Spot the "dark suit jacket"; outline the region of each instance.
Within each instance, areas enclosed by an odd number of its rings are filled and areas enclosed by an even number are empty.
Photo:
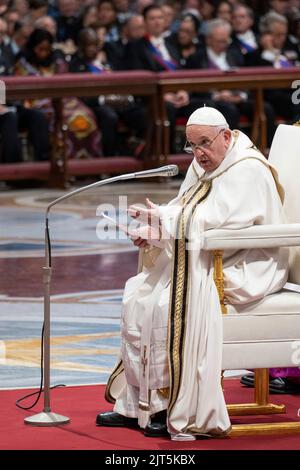
[[[273,62],[269,61],[262,57],[263,50],[260,48],[255,51],[249,54],[245,58],[245,65],[250,67],[263,66],[274,66]],[[296,46],[291,46],[287,44],[282,50],[282,54],[286,56],[292,63],[294,65],[298,65],[300,61],[299,51]]]
[[[178,55],[179,59],[180,68],[186,68],[186,64],[188,59],[188,57],[184,57],[182,54],[182,47],[178,41],[178,37],[176,33],[172,33],[169,37],[168,41],[177,52],[177,57]],[[199,35],[198,37],[198,41],[195,45],[196,52],[194,53],[201,51],[203,48],[205,43],[204,42],[204,37]]]
[[[203,48],[200,52],[194,54],[188,58],[187,63],[185,69],[211,69],[207,53],[207,49]],[[226,57],[228,62],[231,67],[242,67],[244,64],[244,60],[242,55],[240,51],[233,47],[229,47],[227,51]],[[203,97],[211,98],[211,93],[209,92],[204,93],[200,94]],[[195,97],[199,94],[194,94]]]
[[[122,70],[121,65],[123,60],[121,56],[121,52],[117,53],[115,45],[109,43],[104,45],[104,52],[106,53],[107,63],[110,69],[114,71],[118,70]],[[88,65],[84,58],[77,52],[73,57],[69,65],[69,71],[73,73],[89,73]]]
[[[16,58],[14,54],[10,45],[1,44],[0,47],[0,75],[12,75],[13,73],[13,68],[16,62]]]
[[[167,70],[159,63],[155,60],[149,48],[147,38],[141,38],[141,39],[128,43],[126,52],[126,56],[127,70],[147,70],[155,72],[159,72]],[[180,55],[178,50],[173,41],[169,37],[165,37],[165,43],[166,47],[172,59],[177,63],[179,68],[180,59]]]
[[[205,48],[199,52],[190,56],[187,61],[186,68],[189,69],[211,69],[212,67],[210,66],[209,59],[207,53],[207,49]],[[230,46],[227,51],[226,56],[228,63],[231,67],[242,67],[245,65],[243,56],[241,52],[236,48]]]
[[[231,40],[232,38],[232,42],[230,46],[231,48],[235,48],[240,51],[242,55],[246,57],[249,54],[253,52],[247,52],[240,42],[235,33],[232,33]],[[255,36],[255,38],[258,45],[259,43],[259,37],[256,33]]]
[[[121,39],[116,41],[112,41],[105,43],[104,48],[105,53],[106,51],[107,58],[110,65],[113,70],[127,70],[126,58],[127,60],[127,51],[128,43],[124,44]]]

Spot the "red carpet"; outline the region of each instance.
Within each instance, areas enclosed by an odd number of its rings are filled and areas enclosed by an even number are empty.
[[[34,411],[25,411],[18,409],[15,405],[16,400],[31,391],[25,390],[0,391],[1,412],[0,439],[0,450],[34,450],[41,449],[64,450],[93,450],[157,450],[161,451],[172,450],[203,450],[270,449],[283,450],[300,449],[300,435],[246,437],[234,438],[197,440],[191,443],[184,443],[173,442],[166,438],[146,438],[140,431],[121,428],[104,428],[95,426],[95,416],[100,411],[110,410],[111,406],[103,399],[104,385],[96,386],[68,387],[52,390],[51,400],[52,411],[71,418],[71,423],[64,426],[45,428],[38,428],[24,424],[23,418],[42,411],[43,401],[38,404]],[[269,417],[269,420],[278,421],[295,420],[300,419],[298,412],[300,405],[300,396],[272,395],[272,403],[285,403],[287,407],[287,414]],[[248,402],[252,401],[253,390],[241,387],[237,379],[227,379],[225,385],[227,402]],[[233,422],[241,422],[243,418],[237,418]],[[32,404],[23,401],[24,406]],[[249,423],[254,418],[249,418]],[[267,420],[264,416],[261,420]]]

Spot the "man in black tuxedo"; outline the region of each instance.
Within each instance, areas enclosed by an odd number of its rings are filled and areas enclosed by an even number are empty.
[[[258,47],[258,35],[254,33],[253,29],[254,19],[254,15],[253,11],[250,7],[241,4],[237,4],[233,9],[232,18],[232,26],[233,30],[232,35],[232,41],[231,45],[237,47],[245,57],[246,55],[255,51]]]
[[[129,67],[133,69],[150,70],[156,72],[171,70],[176,70],[178,67],[180,56],[177,48],[169,37],[164,37],[164,17],[161,7],[152,4],[143,9],[143,15],[145,24],[146,34],[142,38],[132,42],[131,47],[128,51]]]
[[[160,6],[152,4],[144,8],[143,15],[145,23],[146,33],[143,38],[129,43],[127,49],[127,67],[131,70],[149,70],[155,72],[174,71],[180,68],[180,52],[177,46],[169,36],[165,37],[164,34],[165,25],[163,12]],[[194,110],[206,104],[212,106],[211,100],[198,97],[191,96],[184,90],[180,90],[175,93],[166,93],[165,98],[169,123],[171,152],[176,152],[175,139],[176,118],[180,117],[187,118]]]

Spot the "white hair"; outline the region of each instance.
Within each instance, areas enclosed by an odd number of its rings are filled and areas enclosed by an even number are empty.
[[[273,26],[275,23],[279,23],[283,24],[287,26],[288,22],[286,18],[282,15],[275,12],[269,12],[261,18],[259,25],[259,29],[262,34],[272,32]]]
[[[208,36],[209,36],[213,34],[214,30],[221,28],[225,29],[230,35],[232,31],[232,28],[230,24],[230,23],[223,19],[219,18],[215,19],[213,19],[206,22],[205,29],[205,35]]]

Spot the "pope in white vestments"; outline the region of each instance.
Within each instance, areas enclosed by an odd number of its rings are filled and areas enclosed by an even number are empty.
[[[144,248],[142,270],[138,275],[128,280],[125,286],[121,324],[121,347],[120,360],[107,383],[106,398],[114,404],[114,412],[102,413],[97,416],[97,424],[105,426],[140,426],[148,436],[157,435],[153,423],[157,414],[166,410],[165,428],[173,440],[194,440],[197,435],[218,436],[226,435],[231,428],[221,385],[222,347],[222,315],[218,293],[213,278],[213,254],[201,249],[203,231],[220,228],[239,229],[258,224],[279,224],[284,222],[282,206],[283,191],[277,179],[276,172],[244,133],[237,131],[230,131],[223,115],[213,108],[204,107],[195,111],[186,123],[187,150],[193,152],[194,157],[177,197],[166,206],[156,206],[150,202],[148,211],[131,206],[130,213],[139,220],[159,220],[159,230],[148,230],[148,236],[141,230],[136,245]],[[255,301],[281,289],[286,282],[288,265],[288,250],[275,248],[230,251],[223,253],[226,303],[241,304]]]

